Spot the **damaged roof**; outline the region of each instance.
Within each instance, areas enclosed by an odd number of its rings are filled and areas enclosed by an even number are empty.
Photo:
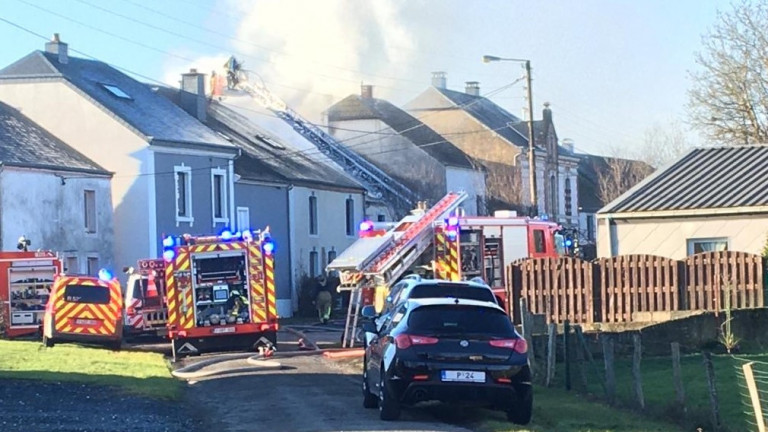
[[[100,61],[69,57],[66,63],[60,63],[57,54],[39,51],[35,51],[0,71],[0,80],[25,79],[64,79],[91,98],[104,109],[124,122],[147,139],[150,143],[154,140],[159,141],[211,145],[229,148],[233,146],[166,98],[156,93],[149,87],[107,64]]]
[[[112,174],[47,131],[22,114],[16,109],[0,101],[0,164],[4,165],[55,170],[60,171],[71,171],[106,175],[111,176]]]
[[[378,119],[444,165],[462,168],[473,169],[473,165],[467,155],[454,145],[432,129],[408,113],[385,100],[357,95],[350,95],[328,109],[328,122],[351,120]]]

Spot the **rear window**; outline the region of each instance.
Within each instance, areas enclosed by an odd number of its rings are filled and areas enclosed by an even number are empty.
[[[73,303],[104,304],[108,304],[110,299],[110,293],[108,288],[100,286],[70,285],[67,285],[65,289],[64,296],[65,301]]]
[[[497,300],[490,289],[467,285],[449,284],[426,284],[424,285],[418,285],[413,287],[408,297],[411,299],[426,298],[441,298],[448,297],[491,302],[495,304]]]
[[[515,336],[515,330],[508,316],[500,310],[484,307],[463,305],[438,305],[436,306],[424,306],[414,309],[411,313],[408,320],[408,329],[423,334],[449,334],[478,333],[490,336],[511,337]]]

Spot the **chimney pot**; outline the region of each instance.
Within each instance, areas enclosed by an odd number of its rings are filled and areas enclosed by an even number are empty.
[[[433,86],[440,89],[445,89],[446,87],[446,73],[441,71],[437,71],[439,72],[432,72],[432,86]]]
[[[361,97],[365,99],[372,99],[373,97],[373,86],[371,85],[361,85]]]
[[[475,81],[467,81],[466,84],[465,90],[466,94],[472,95],[474,96],[478,96],[480,95],[480,91],[479,82]]]
[[[59,33],[55,33],[50,42],[45,43],[45,52],[57,54],[58,58],[58,62],[61,64],[68,64],[68,45],[65,43],[60,41]]]
[[[561,143],[563,144],[561,145],[572,153],[574,153],[574,140],[569,138],[564,138]]]

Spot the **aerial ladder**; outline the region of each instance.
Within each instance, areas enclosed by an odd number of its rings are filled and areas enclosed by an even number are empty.
[[[371,163],[339,142],[334,138],[290,108],[285,102],[271,92],[260,79],[251,79],[251,74],[244,70],[233,56],[227,63],[227,86],[232,89],[239,89],[247,93],[264,107],[289,124],[300,134],[310,141],[324,154],[339,165],[351,176],[358,179],[366,188],[370,197],[374,199],[382,199],[390,203],[399,203],[399,207],[411,207],[414,202],[414,197],[410,189],[400,183]]]
[[[453,213],[467,197],[467,193],[462,191],[449,193],[429,209],[419,208],[404,218],[393,228],[381,236],[360,238],[329,264],[326,270],[339,272],[341,284],[338,289],[350,291],[350,296],[342,343],[343,347],[354,347],[359,315],[363,302],[363,290],[368,289],[386,290],[391,282],[396,281],[408,271],[431,245],[434,238],[433,228],[434,224]]]

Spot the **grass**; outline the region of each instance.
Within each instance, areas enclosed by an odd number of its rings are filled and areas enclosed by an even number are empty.
[[[115,352],[101,348],[92,348],[69,344],[58,344],[53,348],[45,348],[38,342],[0,340],[0,378],[24,379],[82,383],[118,387],[129,393],[156,398],[173,399],[181,397],[182,383],[171,376],[166,362],[161,354],[125,351]]]

